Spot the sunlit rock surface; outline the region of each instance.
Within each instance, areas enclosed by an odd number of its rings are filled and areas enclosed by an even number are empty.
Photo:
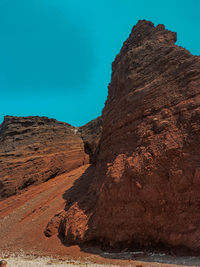
[[[108,88],[108,96],[103,113],[103,132],[98,149],[95,162],[80,180],[72,189],[76,196],[69,193],[65,211],[56,216],[60,218],[59,236],[65,244],[83,244],[90,242],[100,243],[103,247],[126,248],[132,248],[140,246],[150,248],[154,247],[176,248],[185,250],[200,251],[200,212],[199,208],[200,200],[200,57],[191,55],[191,53],[183,48],[176,45],[176,33],[166,30],[164,25],[154,26],[150,21],[139,21],[132,31],[112,65],[112,78]],[[46,232],[49,226],[52,230],[53,220],[48,224]]]
[[[62,173],[69,171],[89,162],[89,156],[85,153],[84,146],[82,139],[76,128],[66,123],[59,122],[54,119],[50,119],[45,117],[18,117],[6,116],[3,123],[0,127],[0,197],[4,198],[11,195],[15,194],[33,184],[43,182],[53,178]]]

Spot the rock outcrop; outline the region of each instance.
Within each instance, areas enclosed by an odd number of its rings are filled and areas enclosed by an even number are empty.
[[[99,117],[91,121],[85,125],[81,127],[79,127],[79,131],[83,140],[85,149],[85,151],[90,157],[90,163],[94,163],[95,161],[95,157],[97,153],[98,144],[100,140],[102,131],[103,124],[102,117]]]
[[[191,55],[191,53],[183,48],[176,45],[176,33],[166,30],[163,24],[156,27],[150,21],[139,21],[132,31],[112,65],[112,78],[108,90],[108,96],[103,113],[103,131],[95,161],[86,175],[87,185],[83,194],[81,194],[82,187],[77,183],[71,191],[77,192],[77,199],[69,195],[65,211],[59,214],[54,218],[62,241],[68,244],[83,244],[89,242],[100,243],[103,247],[126,248],[133,248],[138,246],[150,248],[155,247],[185,248],[194,251],[200,251],[200,212],[199,208],[200,202],[200,57]],[[48,225],[46,230],[50,236],[53,223],[53,219]]]
[[[84,150],[84,144],[80,135],[78,129],[66,123],[59,122],[54,119],[50,119],[45,117],[18,117],[6,116],[0,128],[0,198],[4,198],[17,193],[21,190],[26,188],[32,184],[39,183],[49,180],[62,173],[69,171],[89,162],[89,157]]]
[[[88,163],[88,155],[85,154],[84,149],[84,145],[80,136],[76,134],[76,129],[68,124],[59,122],[53,119],[49,119],[45,117],[16,117],[6,116],[0,130],[0,160],[1,164],[0,175],[0,197],[6,197],[16,193],[20,190],[25,188],[32,184],[46,181],[64,172],[69,171],[80,166],[85,163]]]

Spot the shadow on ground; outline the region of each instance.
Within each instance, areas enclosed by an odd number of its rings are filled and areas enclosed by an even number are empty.
[[[183,266],[200,266],[200,256],[185,256],[184,251],[181,255],[179,249],[179,253],[175,255],[172,250],[167,250],[167,252],[158,249],[154,252],[145,251],[144,249],[128,251],[125,249],[120,252],[114,252],[110,250],[102,249],[99,243],[94,241],[86,245],[80,245],[80,250],[87,253],[100,256],[100,257],[108,259],[126,260],[139,261],[146,263],[152,263],[173,264]],[[93,177],[94,171],[93,166],[89,166],[86,170],[81,176],[80,178],[75,181],[72,187],[63,194],[63,198],[64,198],[66,202],[65,211],[69,210],[72,205],[77,202],[82,211],[83,209],[86,214],[92,210],[95,206],[98,199],[97,195],[91,189],[91,183],[95,178]],[[61,231],[58,237],[63,245],[68,247],[77,243],[72,244],[67,243],[63,236]],[[90,221],[87,223],[90,224]]]
[[[81,247],[81,250],[88,253],[98,255],[104,258],[111,259],[115,259],[122,260],[127,261],[125,260],[140,261],[146,263],[156,263],[169,264],[173,264],[183,266],[200,266],[200,256],[179,256],[171,255],[166,253],[137,251],[133,251],[115,252],[107,252],[103,251],[98,247]]]

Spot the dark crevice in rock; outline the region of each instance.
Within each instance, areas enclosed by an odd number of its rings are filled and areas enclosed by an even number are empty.
[[[102,118],[100,117],[98,117],[85,125],[81,127],[79,127],[78,132],[79,132],[84,144],[84,147],[85,153],[89,155],[90,163],[94,163],[96,159],[96,156],[97,150],[101,136],[102,132],[103,124]]]

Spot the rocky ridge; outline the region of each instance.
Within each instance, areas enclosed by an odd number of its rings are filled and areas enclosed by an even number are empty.
[[[5,116],[4,121],[0,127],[0,193],[0,198],[4,198],[17,193],[22,190],[33,184],[44,182],[57,176],[62,173],[70,171],[89,162],[89,156],[85,151],[84,144],[79,129],[66,123],[59,122],[54,119],[50,119],[46,117],[21,117]],[[83,134],[86,135],[82,129]]]
[[[200,57],[191,55],[189,51],[176,45],[176,33],[166,30],[164,25],[159,25],[155,27],[153,23],[148,21],[139,21],[132,31],[112,65],[112,75],[111,82],[108,87],[108,96],[102,116],[103,122],[103,133],[97,151],[95,163],[87,171],[84,177],[70,190],[77,193],[78,198],[68,194],[65,211],[56,215],[49,223],[45,232],[49,236],[54,233],[54,225],[58,231],[62,242],[66,244],[85,244],[89,242],[94,242],[110,248],[129,248],[144,247],[148,248],[157,247],[172,248],[200,252],[200,214],[199,210],[200,196],[200,66]],[[88,181],[83,190],[84,181]]]

